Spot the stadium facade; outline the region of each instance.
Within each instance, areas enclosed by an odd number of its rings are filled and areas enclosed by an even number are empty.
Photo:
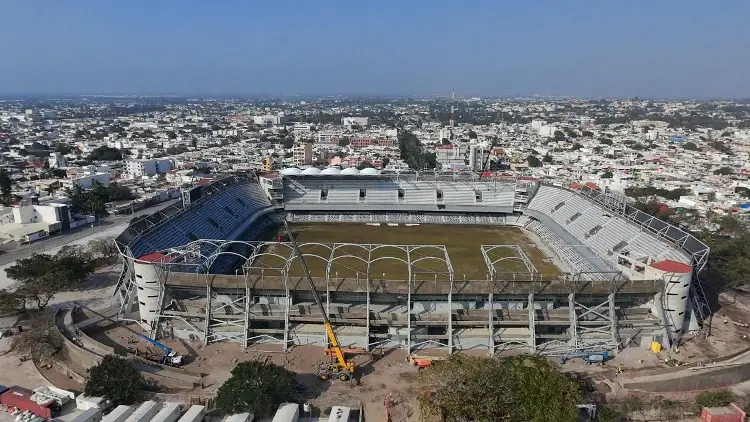
[[[245,345],[269,341],[288,347],[298,344],[326,344],[326,337],[306,282],[292,271],[295,261],[288,243],[268,237],[285,217],[290,222],[318,223],[417,224],[453,224],[515,227],[533,234],[552,252],[564,275],[545,280],[522,252],[517,257],[528,271],[509,274],[491,254],[492,249],[512,248],[516,245],[477,245],[477,253],[484,255],[487,277],[470,281],[455,276],[446,247],[439,245],[391,245],[317,244],[310,258],[325,261],[324,272],[312,274],[343,345],[362,348],[397,347],[413,352],[427,347],[448,350],[483,349],[492,354],[512,349],[556,355],[579,351],[606,350],[616,352],[624,347],[659,341],[669,348],[686,332],[699,329],[708,311],[699,278],[710,249],[688,233],[630,207],[625,199],[587,186],[575,190],[524,179],[479,178],[475,175],[443,175],[434,173],[387,175],[372,170],[309,169],[287,169],[280,174],[235,176],[183,192],[183,202],[134,222],[116,239],[125,263],[114,293],[121,303],[120,319],[138,322],[155,336],[169,336],[211,342],[232,341]],[[387,258],[405,268],[405,280],[393,280],[371,272],[373,262]],[[354,277],[340,278],[332,269],[341,258],[360,260],[362,270]],[[440,264],[427,270],[419,263],[427,257]],[[306,256],[306,244],[299,246]]]

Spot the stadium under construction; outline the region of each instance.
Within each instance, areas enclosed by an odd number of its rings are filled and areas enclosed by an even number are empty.
[[[183,192],[182,202],[133,223],[116,239],[125,263],[114,293],[121,303],[119,319],[135,321],[154,336],[182,338],[206,342],[231,341],[247,346],[256,343],[277,343],[286,348],[301,344],[328,345],[321,318],[286,235],[279,230],[282,218],[301,230],[300,249],[343,346],[366,348],[404,348],[410,353],[420,349],[484,350],[491,355],[512,349],[558,356],[577,351],[611,351],[658,341],[668,348],[676,344],[684,333],[699,329],[708,312],[699,277],[710,249],[690,234],[629,206],[624,198],[587,185],[573,189],[526,179],[509,179],[468,174],[447,175],[438,173],[382,174],[373,169],[287,169],[277,174],[232,176]],[[429,233],[430,243],[421,243],[419,233]]]

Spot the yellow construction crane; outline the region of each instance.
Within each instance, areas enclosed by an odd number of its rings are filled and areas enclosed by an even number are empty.
[[[355,365],[353,361],[347,361],[334,331],[328,315],[325,310],[318,292],[315,286],[309,270],[299,249],[293,234],[285,218],[281,218],[295,254],[299,259],[302,266],[311,291],[314,297],[317,306],[323,317],[324,326],[330,345],[330,349],[336,360],[325,362],[321,362],[318,371],[318,377],[323,380],[336,379],[343,381],[351,381],[354,385],[357,381],[355,375]]]

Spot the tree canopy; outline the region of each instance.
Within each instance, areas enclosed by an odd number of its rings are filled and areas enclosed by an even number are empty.
[[[687,142],[683,144],[682,147],[684,150],[693,151],[698,151],[699,149],[695,143],[691,142]]]
[[[251,412],[258,416],[270,415],[279,405],[292,399],[297,386],[293,373],[282,367],[257,361],[246,361],[238,364],[231,372],[230,378],[218,389],[216,399],[216,406],[228,414],[247,412]]]
[[[526,163],[527,162],[529,167],[540,167],[542,166],[542,162],[534,155],[528,155],[526,159]]]
[[[133,199],[132,193],[128,187],[121,185],[116,182],[111,182],[107,187],[95,180],[92,189],[84,189],[77,185],[72,189],[66,189],[66,195],[71,201],[71,208],[73,212],[82,213],[92,215],[99,215],[106,214],[106,203],[125,200]]]
[[[398,138],[399,150],[401,159],[407,163],[409,167],[415,170],[434,169],[438,166],[435,153],[424,152],[422,144],[418,137],[408,131],[404,131],[399,134]]]
[[[140,373],[134,369],[129,361],[116,355],[111,354],[103,357],[102,362],[89,370],[88,376],[84,388],[84,394],[96,397],[104,397],[112,402],[114,406],[123,405],[131,405],[140,399],[144,389],[148,387],[148,384]]]
[[[499,359],[454,355],[449,360],[438,363],[420,373],[421,380],[432,394],[426,395],[420,391],[419,399],[423,415],[442,415],[446,421],[500,421],[573,422],[578,420],[578,411],[575,405],[581,402],[583,395],[580,385],[567,374],[562,372],[552,363],[544,357],[524,355]]]
[[[94,267],[91,261],[85,255],[72,252],[77,248],[65,247],[54,256],[46,254],[34,254],[26,258],[16,260],[14,264],[5,270],[8,277],[16,282],[12,293],[15,303],[23,310],[29,302],[35,305],[39,309],[43,309],[47,306],[54,295],[62,291],[71,289],[86,279],[89,275],[93,273]]]
[[[734,173],[733,169],[725,166],[726,167],[721,167],[713,172],[716,175],[730,175]]]
[[[0,169],[0,201],[3,205],[7,206],[11,204],[13,198],[12,193],[13,183],[8,173],[4,169]]]
[[[123,159],[122,154],[119,149],[107,147],[108,146],[102,146],[95,149],[88,155],[87,160],[90,161],[118,161]]]

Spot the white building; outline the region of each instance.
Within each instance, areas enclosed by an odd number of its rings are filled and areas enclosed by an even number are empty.
[[[538,131],[538,135],[541,136],[547,137],[549,138],[554,137],[554,133],[559,129],[555,126],[551,125],[543,125],[539,127]]]
[[[153,176],[159,174],[166,174],[171,168],[171,161],[168,159],[145,159],[141,160],[133,160],[125,163],[124,177],[132,179],[136,179]]]
[[[255,125],[264,126],[279,125],[281,122],[281,117],[276,115],[260,115],[258,116],[253,116],[253,122]]]
[[[94,222],[93,216],[76,219],[71,215],[68,205],[56,203],[42,205],[33,205],[28,203],[23,205],[18,205],[11,208],[5,208],[0,211],[0,236],[7,241],[16,241],[20,243],[27,243],[47,237],[52,234]]]
[[[354,126],[360,127],[364,127],[368,125],[368,117],[342,117],[342,126],[349,128],[356,127]]]
[[[111,178],[111,176],[109,173],[101,172],[97,172],[70,178],[70,179],[63,181],[63,186],[68,186],[70,187],[79,186],[84,189],[89,189],[93,187],[95,182],[97,182],[105,186],[109,186]]]
[[[51,152],[48,161],[51,169],[66,167],[67,165],[67,159],[61,153],[57,152]]]

